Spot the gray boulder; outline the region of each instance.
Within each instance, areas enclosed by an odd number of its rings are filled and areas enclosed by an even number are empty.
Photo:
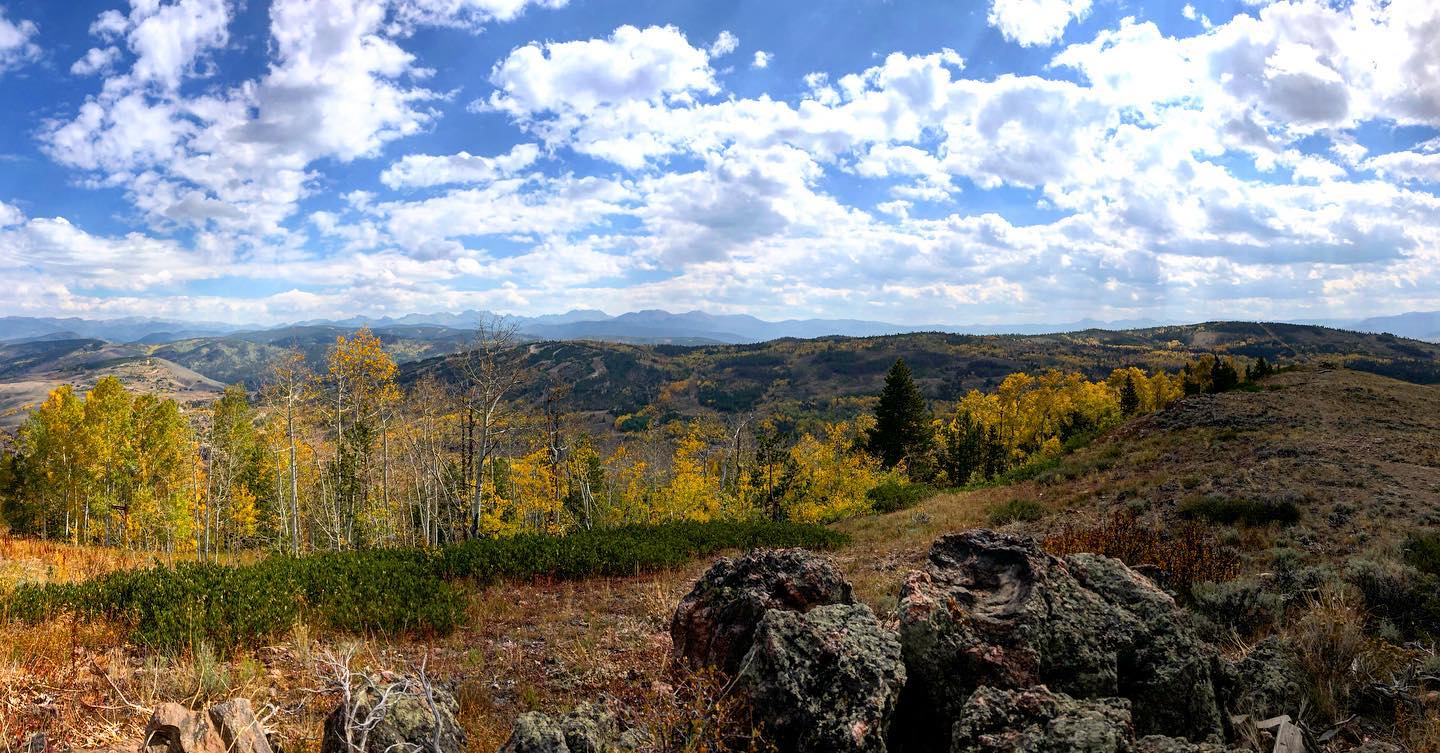
[[[1032,540],[981,529],[939,538],[931,549],[926,570],[911,573],[901,589],[900,636],[910,680],[904,699],[906,723],[929,728],[908,730],[931,746],[941,744],[978,687],[1011,690],[1043,685],[1078,699],[1124,698],[1129,701],[1134,727],[1142,734],[1163,734],[1198,740],[1222,737],[1224,729],[1215,683],[1216,656],[1186,628],[1180,609],[1169,595],[1119,561],[1093,555],[1076,555],[1063,559],[1045,553]]]
[[[466,749],[466,736],[456,719],[458,704],[452,695],[440,688],[432,688],[428,694],[424,689],[406,684],[397,684],[383,688],[368,683],[355,691],[349,710],[342,703],[325,720],[320,753],[393,753],[400,750],[409,753],[460,753]]]
[[[755,630],[767,611],[774,609],[804,613],[819,606],[854,603],[851,585],[825,560],[803,549],[759,550],[740,557],[721,559],[701,576],[691,591],[678,605],[671,622],[672,658],[676,663],[694,668],[713,667],[728,675],[735,675],[751,646]]]
[[[768,610],[755,631],[753,646],[743,661],[736,687],[748,696],[756,721],[763,724],[765,738],[781,751],[885,752],[889,721],[906,676],[899,641],[893,633],[882,627],[868,606],[839,604],[816,607],[805,614],[776,609]]]
[[[991,687],[978,688],[960,709],[953,727],[949,750],[953,753],[1127,753],[1134,737],[1128,701],[1117,698],[1078,700],[1040,686],[1016,690],[1003,690]]]
[[[558,718],[539,712],[531,712],[520,715],[513,725],[511,735],[499,753],[603,753],[633,749],[630,735],[621,735],[615,717],[600,707],[584,704],[567,714]]]

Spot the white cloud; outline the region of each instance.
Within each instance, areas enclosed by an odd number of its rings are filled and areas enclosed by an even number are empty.
[[[476,29],[488,23],[510,21],[519,17],[531,5],[546,9],[557,9],[566,6],[569,0],[396,0],[394,12],[402,31],[417,26],[452,26]]]
[[[4,74],[7,70],[13,69],[39,58],[41,54],[40,47],[33,41],[38,33],[38,27],[33,21],[25,20],[12,21],[7,18],[4,7],[0,5],[0,74]]]
[[[25,219],[24,215],[19,208],[1,201],[0,202],[0,228],[8,227],[14,225],[20,224]]]
[[[1440,152],[1423,153],[1412,151],[1403,151],[1385,154],[1367,160],[1363,166],[1367,169],[1373,170],[1384,176],[1400,179],[1440,184]]]
[[[540,154],[539,147],[533,144],[518,144],[510,152],[494,157],[473,156],[466,152],[445,156],[419,155],[407,155],[382,173],[380,181],[391,188],[434,186],[453,183],[484,183],[510,176],[534,163]]]
[[[489,99],[490,108],[524,119],[545,113],[586,114],[602,106],[639,102],[687,101],[695,94],[709,94],[718,91],[707,51],[693,47],[677,28],[651,26],[642,30],[632,26],[621,26],[607,39],[526,45],[515,50],[494,67],[490,81],[499,89]]]
[[[773,53],[761,50],[757,50],[754,54],[751,66],[757,69],[763,69],[768,68],[774,56]]]
[[[853,70],[818,71],[783,89],[804,92],[793,99],[725,92],[712,59],[735,51],[734,40],[697,45],[672,27],[621,27],[603,38],[523,44],[495,63],[478,106],[487,130],[508,124],[524,142],[504,153],[471,144],[452,154],[406,154],[404,138],[432,127],[449,96],[426,89],[428,71],[408,35],[421,23],[467,27],[551,4],[454,0],[277,0],[271,11],[271,66],[261,78],[184,97],[167,84],[166,70],[183,80],[208,74],[208,37],[151,50],[154,75],[115,72],[71,120],[46,129],[47,150],[100,185],[122,187],[156,232],[193,228],[193,247],[135,236],[95,239],[59,220],[31,220],[0,204],[6,276],[58,305],[116,310],[152,299],[137,295],[101,302],[100,286],[65,249],[95,254],[139,287],[177,284],[163,272],[202,257],[206,276],[292,280],[299,290],[244,302],[156,295],[167,306],[232,312],[403,312],[414,308],[583,304],[618,309],[676,305],[777,315],[858,315],[914,321],[1021,319],[1094,316],[1206,317],[1219,304],[1256,316],[1297,315],[1325,295],[1336,311],[1363,307],[1377,289],[1396,305],[1440,299],[1440,205],[1434,145],[1374,155],[1356,142],[1358,124],[1440,125],[1434,69],[1437,7],[1415,0],[1332,6],[1313,0],[1271,4],[1195,36],[1167,37],[1152,23],[1128,20],[1057,52],[1043,75],[970,77],[955,51],[886,55]],[[1089,5],[1051,2],[1007,34],[1024,43],[1054,42]],[[374,193],[338,182],[332,165],[384,155],[387,162]],[[131,18],[104,15],[94,25],[97,37],[127,44]],[[343,202],[294,220],[305,196],[330,191]]]
[[[735,51],[739,45],[739,40],[737,36],[728,30],[722,30],[709,48],[709,55],[713,58],[727,55]]]
[[[93,75],[99,73],[109,73],[113,65],[118,61],[122,54],[119,48],[114,46],[109,46],[104,48],[90,48],[84,56],[73,63],[70,70],[72,74],[84,76]]]
[[[1090,12],[1091,0],[992,0],[987,20],[990,25],[998,29],[1006,39],[1024,46],[1044,46],[1053,44],[1061,39],[1067,26],[1073,21],[1084,18]]]

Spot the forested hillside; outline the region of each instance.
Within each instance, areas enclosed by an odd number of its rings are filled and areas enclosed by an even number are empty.
[[[55,387],[20,427],[0,478],[6,520],[17,531],[73,541],[214,554],[260,547],[289,551],[439,543],[461,539],[683,520],[752,519],[828,522],[868,511],[885,495],[906,494],[907,483],[961,487],[1061,453],[1064,447],[1133,415],[1158,410],[1188,392],[1223,391],[1269,372],[1268,361],[1207,354],[1184,360],[1183,349],[1107,344],[1088,336],[1050,340],[929,335],[863,340],[780,341],[763,347],[704,349],[519,342],[512,330],[482,329],[471,351],[401,372],[384,341],[367,330],[332,340],[317,371],[306,352],[295,348],[270,364],[256,391],[235,384],[210,406],[188,406],[108,375],[87,388]],[[883,386],[870,372],[887,372]],[[676,379],[677,368],[697,375]]]

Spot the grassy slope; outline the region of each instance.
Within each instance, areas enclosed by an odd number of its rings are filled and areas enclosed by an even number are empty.
[[[1190,497],[1209,495],[1264,501],[1290,500],[1301,509],[1301,521],[1290,527],[1260,527],[1230,534],[1231,542],[1253,555],[1283,545],[1327,561],[1397,545],[1408,531],[1440,522],[1440,387],[1416,385],[1340,368],[1291,371],[1271,378],[1258,390],[1189,397],[1170,409],[1124,425],[1029,482],[939,495],[910,510],[849,521],[838,526],[854,537],[854,545],[839,556],[865,598],[883,612],[892,610],[900,572],[922,560],[930,540],[943,532],[986,524],[990,509],[1011,499],[1035,500],[1052,512],[1037,522],[1011,524],[1015,530],[1042,535],[1074,523],[1093,520],[1121,506],[1143,511],[1144,519],[1162,524],[1177,521],[1179,504]]]

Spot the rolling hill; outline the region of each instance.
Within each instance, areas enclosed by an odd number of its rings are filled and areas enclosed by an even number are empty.
[[[567,409],[619,417],[653,406],[653,419],[713,412],[776,411],[793,415],[845,416],[878,390],[884,374],[897,357],[907,359],[927,397],[942,402],[955,400],[970,389],[990,389],[1011,372],[1059,368],[1101,378],[1117,366],[1175,369],[1199,354],[1214,352],[1275,361],[1328,363],[1422,383],[1440,383],[1440,345],[1393,336],[1304,325],[1233,322],[1215,322],[1118,331],[1095,329],[1044,335],[972,335],[932,332],[857,337],[785,338],[758,343],[689,345],[607,342],[594,339],[523,342],[527,376],[516,396],[536,402],[552,387],[565,385]],[[221,384],[242,383],[253,389],[262,383],[270,363],[289,349],[299,350],[318,371],[336,338],[354,333],[354,327],[314,324],[158,343],[138,342],[119,344],[95,338],[42,338],[0,344],[0,378],[10,425],[51,386],[66,382],[85,385],[124,367],[138,384],[195,401],[217,393]],[[401,365],[401,381],[408,384],[429,376],[451,385],[459,382],[454,363],[446,357],[468,347],[471,332],[439,324],[407,323],[374,329],[388,351]]]

